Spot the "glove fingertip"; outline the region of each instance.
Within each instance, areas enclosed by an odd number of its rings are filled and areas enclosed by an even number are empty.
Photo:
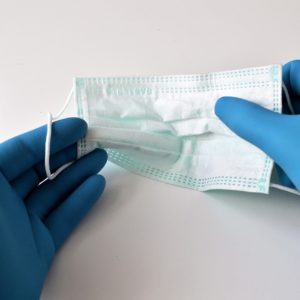
[[[77,139],[81,138],[85,136],[88,128],[86,121],[80,118],[74,117],[70,117],[68,118],[62,119],[57,121],[53,123],[53,129],[54,133],[57,131],[61,133],[61,134],[66,132],[70,134],[74,133],[74,134],[77,138]]]
[[[215,105],[215,114],[222,120],[228,114],[232,104],[232,101],[230,101],[234,98],[230,97],[222,97],[218,99]]]
[[[94,191],[95,195],[98,195],[98,198],[101,195],[104,190],[106,185],[106,181],[104,177],[101,175],[95,175],[91,177],[90,178],[90,183]]]

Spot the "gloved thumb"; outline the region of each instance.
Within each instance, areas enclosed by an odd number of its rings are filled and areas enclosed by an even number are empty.
[[[284,115],[271,111],[249,101],[238,98],[230,97],[222,97],[217,102],[215,106],[215,113],[231,130],[244,139],[253,144],[262,150],[276,162],[288,175],[299,190],[300,186],[300,180],[299,176],[300,164],[299,158],[300,140],[299,134],[300,130],[300,116],[296,115],[292,116],[288,115]]]

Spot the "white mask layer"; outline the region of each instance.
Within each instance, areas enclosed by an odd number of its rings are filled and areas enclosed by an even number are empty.
[[[86,120],[89,126],[88,135],[78,143],[79,157],[97,147],[106,148],[111,161],[135,173],[172,184],[202,191],[214,189],[221,189],[268,193],[273,162],[269,157],[260,150],[232,133],[215,115],[214,108],[216,101],[223,96],[233,96],[247,99],[276,112],[281,112],[282,73],[279,65],[197,75],[151,76],[147,77],[119,77],[79,78],[75,79],[75,94],[78,116]]]

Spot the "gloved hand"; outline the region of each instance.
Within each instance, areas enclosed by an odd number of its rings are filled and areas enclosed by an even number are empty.
[[[46,177],[44,169],[44,148],[46,132],[46,127],[44,126],[16,137],[0,144],[0,299],[7,300],[13,300],[17,299],[28,300],[38,299],[42,288],[45,277],[55,254],[76,226],[97,200],[103,191],[105,184],[104,178],[97,174],[107,162],[107,155],[105,151],[98,149],[79,159],[60,174],[52,181],[46,181],[38,185]],[[54,123],[51,144],[51,155],[50,164],[52,172],[67,162],[75,160],[77,155],[76,142],[86,134],[87,126],[83,120],[76,118],[68,118]]]
[[[283,114],[276,113],[243,99],[231,97],[223,97],[218,100],[215,107],[215,113],[231,130],[244,139],[257,146],[275,161],[281,184],[291,188],[295,188],[300,191],[300,154],[299,156],[300,143],[300,60],[290,62],[283,67],[283,79],[288,91],[295,111],[295,115],[289,115],[289,110],[284,96],[283,101]]]

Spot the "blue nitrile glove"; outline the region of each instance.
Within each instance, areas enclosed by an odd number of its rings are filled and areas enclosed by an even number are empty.
[[[283,114],[276,113],[248,101],[232,97],[223,97],[218,100],[215,107],[215,112],[220,119],[233,131],[238,135],[261,149],[275,161],[279,175],[281,183],[286,186],[300,190],[300,154],[299,156],[300,145],[300,60],[290,62],[283,67],[283,79],[289,93],[296,115],[288,115],[289,111],[284,96],[283,107]]]
[[[97,174],[107,161],[106,151],[98,149],[79,159],[60,174],[52,181],[46,181],[40,185],[37,184],[46,178],[44,167],[44,148],[46,132],[46,127],[44,126],[16,137],[0,144],[0,300],[13,300],[17,299],[28,300],[39,299],[44,280],[54,255],[79,222],[83,218],[100,196],[105,186],[105,181],[103,177]],[[83,120],[76,118],[68,118],[54,123],[51,144],[51,158],[50,163],[52,172],[63,164],[76,159],[76,142],[86,134],[87,126]]]

